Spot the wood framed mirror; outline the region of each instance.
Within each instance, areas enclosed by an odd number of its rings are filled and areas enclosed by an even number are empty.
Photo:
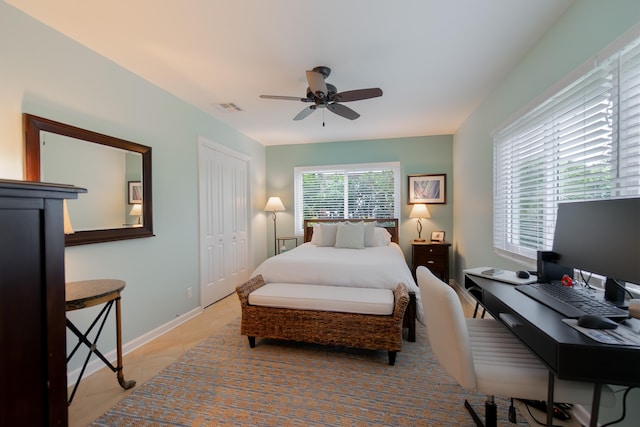
[[[25,136],[26,180],[30,181],[69,184],[88,189],[88,193],[80,196],[78,200],[68,200],[69,217],[75,232],[65,235],[65,245],[70,246],[102,242],[149,237],[153,236],[152,181],[151,147],[87,130],[25,113],[23,119]]]

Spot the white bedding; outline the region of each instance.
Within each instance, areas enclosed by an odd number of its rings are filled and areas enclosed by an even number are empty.
[[[278,282],[371,288],[394,289],[400,281],[405,284],[410,292],[415,292],[417,318],[419,322],[424,323],[423,313],[419,290],[414,280],[400,247],[393,242],[386,246],[367,247],[363,249],[351,249],[317,246],[310,243],[304,243],[296,248],[265,260],[253,273],[252,277],[261,273],[266,283]]]

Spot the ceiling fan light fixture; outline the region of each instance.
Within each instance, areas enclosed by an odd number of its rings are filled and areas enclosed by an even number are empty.
[[[354,120],[360,117],[359,113],[339,103],[363,100],[382,96],[383,91],[379,88],[370,88],[338,92],[335,86],[325,82],[326,77],[331,73],[331,69],[325,66],[321,66],[306,71],[308,85],[305,98],[301,98],[289,96],[271,95],[260,95],[261,98],[287,100],[297,100],[314,104],[304,109],[294,117],[294,120],[302,120],[318,108],[325,108],[337,115],[350,120]]]

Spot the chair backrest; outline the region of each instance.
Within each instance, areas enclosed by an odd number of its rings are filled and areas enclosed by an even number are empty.
[[[416,273],[430,345],[440,365],[463,387],[467,389],[476,389],[476,377],[467,327],[459,298],[453,289],[434,275],[429,269],[423,266],[418,266]]]

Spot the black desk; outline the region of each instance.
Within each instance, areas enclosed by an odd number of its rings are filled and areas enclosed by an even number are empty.
[[[640,386],[640,347],[601,344],[589,338],[562,322],[562,315],[517,291],[513,285],[467,274],[465,278],[465,286],[470,292],[491,315],[506,327],[546,365],[554,376],[561,379],[586,381],[598,384],[613,384],[631,386]],[[514,322],[505,322],[504,314],[509,315]],[[598,408],[594,406],[592,414],[596,416]],[[597,398],[599,403],[599,389]]]

